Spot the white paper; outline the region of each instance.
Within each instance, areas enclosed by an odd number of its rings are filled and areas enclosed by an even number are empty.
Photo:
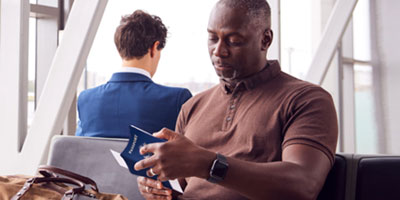
[[[169,184],[170,183],[172,188],[177,191],[181,193],[183,193],[183,191],[180,185],[178,180],[176,179],[172,180],[169,180]]]
[[[128,167],[124,160],[120,155],[121,154],[111,149],[110,150],[110,151],[117,162],[120,166],[125,168],[128,169]]]
[[[110,151],[117,162],[120,166],[125,168],[128,169],[128,167],[124,160],[120,155],[121,154],[111,149],[110,150]],[[172,188],[177,191],[181,193],[183,193],[183,191],[180,185],[178,180],[176,179],[172,180],[169,180],[169,182]]]

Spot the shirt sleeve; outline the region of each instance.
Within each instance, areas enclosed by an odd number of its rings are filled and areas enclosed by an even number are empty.
[[[78,123],[75,135],[78,136],[84,136],[82,131],[81,122],[79,119]]]
[[[282,149],[293,144],[302,144],[310,146],[323,152],[327,156],[333,166],[337,142],[338,132],[337,117],[336,112],[332,98],[330,94],[321,88],[316,86],[312,86],[301,90],[292,97],[287,107],[287,120],[284,126],[284,140],[282,144]]]
[[[175,130],[175,132],[179,133],[180,134],[184,135],[184,130],[186,125],[185,121],[184,110],[184,106],[182,106],[182,109],[181,109],[177,119]]]
[[[80,106],[82,99],[81,101],[82,97],[82,93],[81,93],[78,98],[77,103],[77,109],[78,115],[79,121],[78,119],[77,127],[75,135],[78,136],[84,136],[84,134],[82,128],[81,115],[81,111]]]
[[[184,104],[183,104],[181,109],[180,110],[179,115],[178,115],[176,124],[175,128],[175,132],[179,133],[180,134],[185,135],[185,131],[188,121],[188,114],[190,111],[192,107],[192,99],[189,100],[192,96],[190,92],[188,91],[190,95],[190,96]]]
[[[178,113],[179,113],[183,104],[192,97],[192,96],[191,92],[187,89],[182,89],[182,91],[180,92],[177,104],[179,105],[177,105]]]

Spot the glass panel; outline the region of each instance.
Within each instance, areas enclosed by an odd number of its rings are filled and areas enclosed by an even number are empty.
[[[28,115],[28,127],[31,125],[34,114],[35,108],[35,84],[36,62],[36,19],[34,18],[30,18],[29,21],[29,43],[28,64]]]
[[[282,70],[299,78],[304,78],[310,64],[312,56],[312,48],[311,33],[312,29],[311,18],[311,0],[304,0],[300,1],[296,0],[286,0],[281,2],[281,53],[282,59],[281,63],[282,67]]]
[[[370,28],[370,19],[369,0],[359,0],[353,14],[353,27],[354,53],[354,59],[359,60],[369,61],[371,59]]]
[[[369,154],[377,153],[377,146],[376,125],[373,92],[372,70],[372,66],[366,65],[362,65],[354,64],[355,88],[355,107],[356,129],[356,153]]]
[[[0,25],[1,25],[1,4],[2,6],[1,0],[0,1]],[[0,32],[0,37],[1,39],[1,30]],[[0,40],[0,41],[1,41],[2,40]],[[0,26],[0,27],[1,27],[1,26]]]
[[[335,0],[285,0],[281,2],[281,40],[282,70],[301,79],[304,79],[311,63],[315,51],[318,45],[330,14],[335,3]]]
[[[93,45],[87,61],[87,87],[90,88],[106,82],[111,76],[121,65],[121,60],[114,44],[114,34],[115,30],[118,25],[122,15],[133,13],[134,10],[141,9],[160,17],[168,29],[168,35],[166,47],[163,49],[157,72],[153,78],[155,82],[166,85],[186,87],[190,89],[192,93],[196,93],[206,89],[218,83],[218,79],[214,71],[209,58],[207,44],[207,27],[209,14],[216,0],[206,1],[194,1],[178,0],[174,1],[156,0],[148,0],[144,1],[134,0],[121,0],[119,1],[109,1],[103,17]],[[165,8],[183,8],[176,12]]]

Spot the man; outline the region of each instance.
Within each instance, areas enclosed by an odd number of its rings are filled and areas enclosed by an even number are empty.
[[[103,85],[83,91],[80,95],[78,101],[78,108],[80,121],[76,134],[78,136],[88,136],[122,138],[129,138],[129,126],[134,125],[148,131],[155,132],[160,130],[164,127],[171,129],[175,128],[176,120],[181,108],[181,105],[191,97],[191,93],[187,89],[168,87],[154,83],[151,79],[155,73],[160,59],[161,51],[164,47],[166,42],[167,30],[159,17],[150,15],[140,10],[136,10],[133,14],[122,18],[120,24],[116,30],[114,40],[118,51],[122,59],[122,66],[117,73],[113,74],[110,81]]]
[[[320,87],[294,78],[282,72],[277,61],[268,61],[265,56],[274,36],[270,28],[270,8],[265,0],[220,0],[212,10],[208,26],[209,38],[208,42],[210,58],[221,81],[219,85],[197,95],[183,105],[177,124],[176,133],[166,128],[154,135],[168,140],[167,142],[148,144],[140,149],[143,154],[151,152],[155,154],[135,164],[136,170],[149,168],[147,172],[149,176],[158,175],[158,181],[142,177],[138,177],[139,189],[146,199],[172,199],[172,191],[162,187],[159,181],[178,178],[185,192],[176,198],[184,199],[316,199],[328,173],[334,162],[334,157],[337,140],[337,119],[331,96]]]

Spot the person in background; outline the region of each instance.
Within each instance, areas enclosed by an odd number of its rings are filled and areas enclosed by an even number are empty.
[[[160,130],[164,127],[174,129],[177,117],[183,104],[192,96],[188,89],[164,86],[153,82],[152,78],[156,72],[160,58],[162,49],[166,46],[167,29],[160,18],[137,9],[133,14],[122,17],[120,24],[117,28],[114,37],[115,44],[122,59],[122,65],[106,84],[81,92],[79,96],[77,105],[79,114],[79,121],[76,136],[110,137],[115,138],[128,138],[130,134],[128,126],[133,125],[150,132],[155,132]]]
[[[158,180],[142,177],[138,177],[138,186],[141,193],[146,199],[225,199],[233,200],[252,199],[297,199],[316,199],[333,164],[338,134],[337,117],[331,95],[319,86],[295,78],[281,71],[279,62],[267,59],[266,55],[273,38],[270,8],[266,0],[219,0],[211,12],[208,25],[208,44],[209,54],[216,73],[220,78],[220,84],[195,96],[183,105],[175,131],[164,129],[154,134],[157,137],[167,139],[166,143],[155,143],[144,145],[140,150],[142,154],[153,153],[153,155],[138,162],[133,166],[137,170],[146,169],[149,176],[157,176]],[[184,194],[177,194],[162,186],[160,181],[176,179],[180,181]]]

